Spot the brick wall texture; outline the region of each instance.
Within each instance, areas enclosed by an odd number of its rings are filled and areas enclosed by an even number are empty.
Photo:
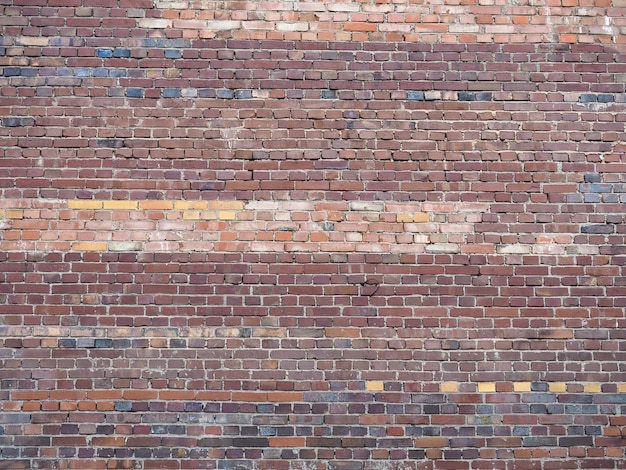
[[[0,469],[481,470],[626,469],[626,0],[362,0],[358,1],[62,0],[0,0]]]

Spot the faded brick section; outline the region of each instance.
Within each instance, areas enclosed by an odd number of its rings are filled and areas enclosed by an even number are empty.
[[[301,1],[253,2],[194,0],[8,0],[0,10],[0,468],[298,470],[626,469],[626,55],[626,0],[541,2]]]

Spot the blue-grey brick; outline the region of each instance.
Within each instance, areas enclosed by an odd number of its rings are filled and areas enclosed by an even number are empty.
[[[615,232],[615,226],[611,224],[592,224],[590,225],[583,225],[581,228],[581,233],[598,234],[609,234]]]
[[[115,349],[127,349],[131,347],[131,340],[129,339],[113,339],[112,346]]]
[[[186,413],[187,412],[202,412],[203,408],[203,403],[199,402],[186,402],[184,408]]]
[[[220,89],[218,90],[217,91],[217,97],[223,99],[231,99],[235,96],[233,90],[227,89]]]
[[[241,90],[236,90],[235,93],[235,98],[238,99],[250,99],[253,97],[252,90],[249,90],[243,89]]]
[[[59,347],[62,348],[76,348],[77,344],[77,343],[76,339],[67,338],[63,338],[59,340]]]
[[[154,425],[152,426],[151,427],[151,434],[166,434],[167,432],[167,426],[163,425]]]
[[[77,347],[80,348],[93,348],[95,345],[95,339],[93,338],[79,338],[77,341]]]
[[[618,203],[620,198],[618,194],[603,194],[602,197],[602,202],[605,203]]]
[[[533,414],[537,415],[542,414],[546,414],[547,410],[546,405],[544,404],[531,404],[530,407],[530,413]]]
[[[476,93],[475,97],[477,101],[491,101],[493,97],[493,94],[490,92],[480,92]]]
[[[217,464],[218,470],[251,470],[251,462],[248,460],[234,460],[231,459],[227,460],[219,460]]]
[[[407,96],[407,100],[412,101],[424,101],[425,97],[425,96],[424,92],[420,91],[408,91]]]
[[[322,90],[321,94],[321,98],[324,99],[334,99],[336,98],[336,94],[335,90]]]
[[[459,92],[458,95],[458,100],[461,101],[475,101],[476,99],[476,94],[473,92]]]
[[[98,139],[96,142],[98,146],[108,148],[120,148],[124,146],[124,140],[122,139],[118,139],[113,138],[109,139]]]
[[[1,119],[2,126],[7,127],[14,127],[33,126],[35,123],[35,119],[31,117],[6,117]]]
[[[626,392],[621,394],[598,394],[593,396],[593,402],[599,404],[626,404]]]
[[[278,433],[275,427],[267,426],[260,426],[259,429],[259,434],[262,436],[274,436]]]
[[[118,58],[125,58],[130,57],[130,49],[124,48],[115,48],[113,51],[113,57]]]
[[[127,71],[124,69],[111,69],[109,73],[111,77],[118,78],[126,77],[127,75]]]
[[[553,393],[522,393],[522,401],[528,403],[552,403],[557,401],[556,395]]]
[[[568,427],[567,428],[567,435],[570,436],[575,436],[584,435],[584,426],[570,426]]]
[[[584,179],[585,183],[600,183],[602,179],[602,177],[601,173],[588,173],[584,175]]]
[[[588,192],[599,193],[607,193],[612,191],[614,185],[610,184],[592,183],[589,186]]]
[[[31,420],[31,415],[27,413],[14,413],[4,412],[0,414],[0,423],[6,424],[10,424],[29,423]]]
[[[597,101],[601,103],[607,103],[614,102],[615,100],[615,96],[611,94],[601,94],[597,96]]]
[[[523,447],[553,447],[557,445],[557,437],[545,436],[528,436],[522,438],[522,443]]]
[[[601,435],[603,434],[603,430],[602,426],[585,426],[584,429],[584,433],[591,436],[594,435]]]
[[[174,49],[167,49],[169,50],[165,50],[165,58],[172,59],[177,59],[182,57],[182,51]]]
[[[3,70],[3,74],[5,77],[16,76],[21,76],[23,70],[19,67],[5,67]]]
[[[87,77],[92,76],[93,72],[94,71],[90,68],[77,68],[75,71],[75,75],[79,77]]]
[[[128,401],[119,401],[114,403],[114,410],[117,411],[131,411],[132,409],[132,402]]]
[[[581,94],[579,98],[579,101],[582,103],[586,103],[597,102],[597,95],[593,94]]]
[[[186,433],[186,426],[182,425],[168,425],[167,428],[167,433],[173,435],[182,435]]]
[[[103,58],[108,58],[113,56],[113,51],[109,49],[97,49],[97,56]]]
[[[531,391],[535,392],[548,391],[549,389],[548,383],[542,382],[535,382],[531,383]]]
[[[593,437],[589,436],[578,436],[574,437],[564,436],[559,438],[559,446],[562,447],[585,446],[593,446]]]
[[[176,98],[180,97],[181,93],[181,90],[177,88],[165,88],[167,89],[163,89],[163,97],[166,98]]]
[[[128,88],[126,91],[126,95],[127,97],[138,98],[143,98],[143,93],[144,93],[143,89],[139,88]]]
[[[113,344],[113,340],[112,339],[102,338],[97,338],[95,341],[95,348],[112,348]]]
[[[512,435],[515,436],[528,436],[530,433],[530,428],[527,426],[514,426],[513,428]]]
[[[592,193],[588,193],[584,194],[584,199],[583,199],[585,203],[600,203],[602,198],[601,199],[601,195]]]

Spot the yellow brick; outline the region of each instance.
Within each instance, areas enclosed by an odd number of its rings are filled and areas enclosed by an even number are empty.
[[[517,392],[530,392],[531,390],[531,383],[529,382],[518,382],[514,383],[514,391]]]
[[[218,200],[210,202],[209,206],[211,210],[242,210],[244,206],[243,202],[239,201],[216,201]]]
[[[567,391],[567,385],[564,383],[550,383],[549,386],[549,391],[554,393],[565,392]]]
[[[481,393],[486,393],[495,392],[496,390],[496,384],[492,382],[486,382],[482,383],[478,383],[478,391]]]
[[[23,217],[23,210],[17,209],[7,209],[5,213],[5,217],[8,219],[22,219]]]
[[[383,391],[384,389],[384,382],[380,381],[368,381],[366,384],[366,389],[369,391]]]
[[[136,210],[138,207],[138,201],[123,201],[118,200],[114,201],[103,201],[103,209],[124,210]]]
[[[107,247],[107,242],[77,242],[72,244],[72,250],[77,251],[106,251]]]
[[[139,208],[146,210],[171,210],[173,207],[173,202],[169,201],[153,200],[148,200],[144,201],[139,201]]]
[[[585,384],[584,389],[585,393],[600,393],[601,391],[601,384],[599,383],[587,383],[589,384]]]
[[[224,220],[235,220],[236,216],[236,212],[232,211],[220,211],[218,215],[219,219]]]
[[[194,210],[188,210],[183,212],[183,219],[186,220],[196,220],[200,219],[200,211]]]
[[[208,201],[174,201],[174,209],[185,210],[203,210],[208,208]]]
[[[103,205],[103,201],[93,200],[68,200],[68,209],[102,209]]]
[[[397,214],[397,222],[402,223],[409,222],[413,222],[413,218],[412,214],[409,214],[403,213],[401,214]]]
[[[457,392],[458,390],[458,383],[456,382],[445,382],[440,385],[440,391],[443,392]]]
[[[618,392],[621,393],[626,393],[626,383],[621,383],[623,384],[618,384]]]
[[[413,221],[416,222],[429,222],[430,220],[430,215],[427,213],[414,213],[413,216]]]

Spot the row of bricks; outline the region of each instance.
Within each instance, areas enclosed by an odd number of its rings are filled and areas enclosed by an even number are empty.
[[[28,391],[12,390],[10,394],[12,400],[20,402],[54,400],[66,401],[87,400],[140,400],[248,402],[252,403],[269,402],[350,402],[356,399],[360,402],[375,401],[385,401],[385,397],[393,398],[393,389],[400,387],[410,389],[412,384],[393,383],[392,391],[385,390],[385,381],[353,382],[354,389],[372,392],[367,394],[332,392],[286,392],[273,391],[263,392],[225,391],[215,390],[207,391],[155,389],[141,390],[83,390],[79,391],[55,390]],[[569,394],[574,403],[593,403],[593,398],[586,399],[581,394],[594,394],[607,395],[597,403],[611,403],[624,403],[624,396],[619,397],[614,394],[626,394],[626,384],[594,383],[535,382],[488,382],[470,383],[444,382],[442,383],[424,383],[420,388],[431,393],[459,393],[463,394],[478,393],[527,393],[531,395],[518,397],[516,401],[537,403],[533,393]],[[427,403],[444,402],[451,399],[445,395],[429,397]],[[556,395],[545,398],[550,402],[560,401]],[[420,403],[420,397],[408,397],[412,403]]]

